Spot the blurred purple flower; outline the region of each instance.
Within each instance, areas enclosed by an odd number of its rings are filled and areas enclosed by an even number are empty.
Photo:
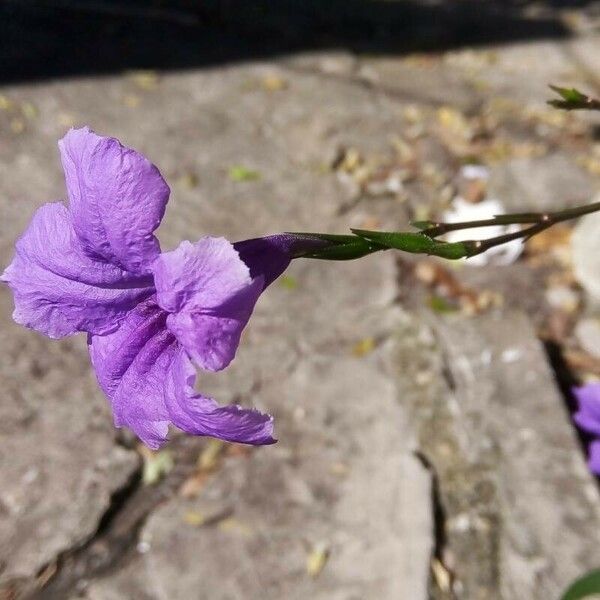
[[[596,438],[589,444],[589,452],[588,465],[591,471],[600,476],[600,383],[592,383],[579,387],[573,388],[573,392],[578,404],[578,409],[574,416],[574,420],[579,427]]]
[[[165,442],[170,422],[189,434],[213,436],[224,440],[254,444],[273,444],[273,420],[269,415],[232,405],[219,407],[214,400],[194,392],[196,372],[193,363],[209,371],[223,370],[233,359],[244,328],[262,291],[286,269],[299,240],[293,236],[279,235],[232,244],[223,238],[205,237],[194,243],[184,241],[174,251],[162,253],[154,232],[163,218],[170,191],[157,168],[138,152],[122,146],[118,140],[99,136],[87,128],[69,131],[59,143],[69,199],[68,207],[59,202],[42,205],[17,243],[15,257],[0,279],[11,287],[15,299],[14,321],[56,339],[78,332],[88,332],[89,353],[100,385],[110,400],[116,426],[128,426],[152,449]]]

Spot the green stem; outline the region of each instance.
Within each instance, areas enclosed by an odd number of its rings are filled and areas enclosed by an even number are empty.
[[[471,257],[482,253],[494,247],[519,239],[526,240],[558,223],[592,213],[600,210],[600,201],[587,205],[545,213],[538,212],[503,214],[488,219],[453,223],[435,223],[419,232],[389,232],[352,229],[352,235],[339,235],[315,233],[289,233],[301,240],[320,240],[324,244],[316,250],[313,244],[309,249],[299,251],[294,258],[307,258],[327,260],[353,260],[382,250],[395,249],[410,253],[431,255],[452,260]],[[531,225],[518,231],[480,240],[467,240],[450,243],[435,238],[452,231],[460,231],[474,228],[512,224]]]

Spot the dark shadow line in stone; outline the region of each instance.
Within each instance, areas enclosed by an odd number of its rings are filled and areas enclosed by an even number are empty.
[[[447,546],[446,519],[446,511],[442,500],[438,475],[433,464],[423,451],[417,450],[414,455],[429,473],[431,480],[431,498],[433,525],[434,542],[431,555],[431,561],[436,560],[445,567],[452,578],[453,574],[446,566],[444,554]],[[430,596],[434,598],[436,585],[433,575],[433,566],[430,564],[430,581],[429,588]]]

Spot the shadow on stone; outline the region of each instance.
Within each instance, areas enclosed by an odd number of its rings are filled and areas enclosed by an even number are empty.
[[[400,54],[413,51],[441,50],[456,47],[568,36],[568,32],[559,11],[564,8],[586,8],[593,3],[582,1],[549,1],[536,3],[535,13],[527,7],[532,3],[500,0],[427,3],[415,0],[280,0],[206,0],[200,3],[189,0],[162,2],[147,0],[5,0],[0,6],[0,83],[87,74],[99,74],[129,69],[182,69],[271,56],[306,50],[345,49],[368,54]]]

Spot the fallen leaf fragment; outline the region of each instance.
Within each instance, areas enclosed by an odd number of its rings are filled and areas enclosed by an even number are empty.
[[[231,518],[233,511],[232,507],[227,505],[223,506],[217,505],[208,505],[201,508],[195,508],[186,511],[183,516],[183,520],[185,523],[194,527],[198,527],[214,525],[223,521]]]
[[[190,171],[185,173],[179,178],[179,182],[181,186],[187,189],[194,189],[198,187],[199,181],[198,175],[195,173]]]
[[[228,173],[231,180],[235,182],[242,182],[255,181],[261,179],[261,174],[257,171],[249,168],[242,165],[234,165],[229,168]]]
[[[297,279],[292,276],[286,275],[282,275],[279,280],[280,285],[284,288],[291,291],[297,289],[298,285]]]
[[[364,356],[368,354],[374,350],[376,345],[375,339],[372,337],[368,337],[359,341],[353,346],[352,353],[354,356],[359,358]]]
[[[244,523],[233,517],[229,517],[220,521],[218,524],[219,529],[225,532],[240,534],[240,535],[248,537],[248,536],[252,535],[253,531],[251,527]]]
[[[226,447],[226,443],[220,440],[211,437],[208,441],[206,446],[199,455],[197,461],[198,471],[205,472],[213,471],[218,465],[222,454]]]
[[[199,495],[210,476],[208,473],[203,472],[201,473],[196,472],[184,481],[179,489],[179,495],[184,498],[193,498]]]
[[[452,587],[452,574],[439,559],[433,558],[431,562],[431,569],[435,580],[437,585],[442,592],[447,593],[451,591]]]
[[[143,466],[142,481],[144,485],[153,485],[157,483],[167,474],[171,471],[174,466],[174,459],[170,450],[165,450],[154,452],[141,445],[139,451],[143,459]]]
[[[288,84],[286,80],[281,77],[277,75],[272,74],[265,76],[262,80],[262,85],[265,90],[269,92],[275,92],[283,90],[287,88]]]
[[[34,120],[39,114],[38,110],[34,104],[30,102],[24,102],[21,106],[21,111],[24,117],[28,120]]]
[[[141,89],[146,90],[152,90],[157,87],[159,78],[157,72],[150,70],[142,70],[138,71],[134,71],[130,72],[129,76],[132,81]]]
[[[322,572],[330,556],[330,550],[328,544],[320,542],[311,549],[307,557],[306,566],[306,572],[310,577],[315,578]]]
[[[185,523],[196,527],[204,525],[206,521],[206,517],[202,512],[198,511],[187,511],[184,515],[183,519]]]

